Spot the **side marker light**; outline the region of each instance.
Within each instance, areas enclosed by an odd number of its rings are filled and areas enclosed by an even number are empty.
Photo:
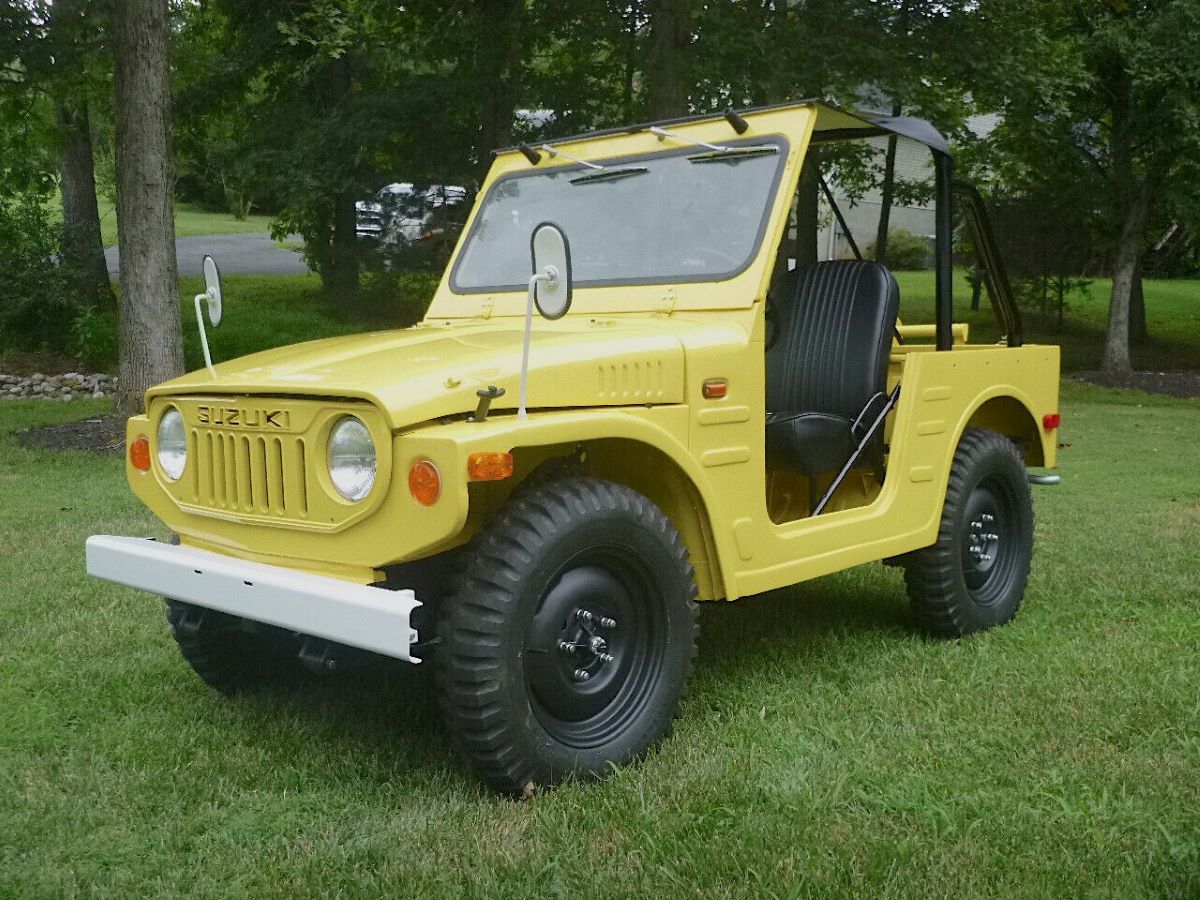
[[[490,452],[471,453],[468,458],[467,467],[469,479],[477,481],[485,481],[502,480],[512,476],[514,469],[512,453]]]
[[[726,397],[728,389],[727,380],[723,379],[710,379],[703,382],[702,392],[704,399],[718,399]]]
[[[1058,413],[1050,413],[1043,416],[1043,428],[1048,431],[1058,429],[1061,423],[1061,415]]]

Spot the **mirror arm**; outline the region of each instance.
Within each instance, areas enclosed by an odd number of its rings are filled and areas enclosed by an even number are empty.
[[[205,364],[210,374],[215,378],[216,374],[212,362],[201,305],[202,301],[208,302],[210,294],[206,293],[197,294],[194,299],[196,316],[200,335]]]
[[[557,269],[552,266],[547,266],[541,271],[536,273],[529,279],[528,288],[521,371],[519,396],[518,419],[523,420],[528,418],[526,404],[527,398],[528,369],[531,341],[532,325],[536,286],[539,283],[552,283],[558,280],[559,275]]]

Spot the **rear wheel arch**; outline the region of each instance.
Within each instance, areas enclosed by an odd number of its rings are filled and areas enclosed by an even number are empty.
[[[1012,440],[1019,449],[1027,467],[1037,467],[1045,464],[1042,436],[1036,416],[1030,407],[1018,397],[1009,394],[993,396],[986,399],[973,410],[960,430],[959,440],[968,429],[984,429],[998,433]]]

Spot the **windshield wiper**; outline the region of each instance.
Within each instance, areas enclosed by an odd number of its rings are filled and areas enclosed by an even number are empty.
[[[696,163],[725,162],[736,162],[746,158],[777,154],[780,149],[775,145],[757,145],[740,148],[732,148],[693,155],[688,157],[689,162]]]
[[[606,168],[583,175],[570,180],[571,184],[575,185],[589,183],[615,180],[642,174],[649,170],[645,167],[626,167],[617,169]]]

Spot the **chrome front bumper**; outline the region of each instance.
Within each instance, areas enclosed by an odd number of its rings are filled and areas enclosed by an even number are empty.
[[[87,573],[92,576],[203,607],[415,663],[421,661],[412,656],[412,647],[419,638],[411,623],[411,614],[420,604],[412,590],[386,590],[266,564],[251,562],[188,547],[165,544],[149,539],[95,534],[86,540]]]

